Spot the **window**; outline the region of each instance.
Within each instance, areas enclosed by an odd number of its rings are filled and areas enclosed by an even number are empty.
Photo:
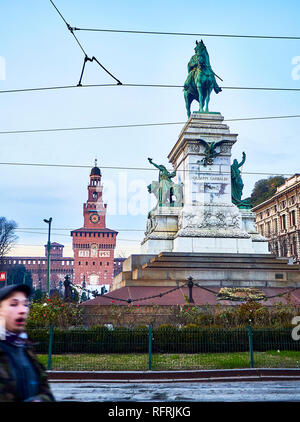
[[[61,261],[61,265],[64,266],[65,262],[63,261]]]
[[[109,262],[107,262],[106,265],[109,266]]]
[[[95,265],[95,261],[93,261],[93,265]]]
[[[35,265],[36,263],[35,259],[32,263]]]
[[[278,220],[277,217],[274,221],[274,229],[276,235],[278,232]]]
[[[281,228],[282,230],[286,230],[286,216],[284,213],[281,217]]]
[[[297,237],[293,236],[291,246],[291,252],[293,256],[297,256],[297,243],[296,238]]]
[[[81,263],[82,262],[78,261],[78,265],[81,265]]]
[[[264,234],[264,229],[263,225],[260,225],[260,232],[263,237]]]
[[[83,257],[89,257],[89,251],[87,250],[81,250],[78,252],[78,256]]]
[[[270,236],[271,231],[270,228],[270,222],[267,222],[266,225],[266,235],[269,236]]]
[[[286,241],[284,239],[281,247],[282,255],[284,257],[286,257],[288,254]]]
[[[290,225],[292,226],[296,226],[296,211],[294,210],[292,210],[290,214]]]

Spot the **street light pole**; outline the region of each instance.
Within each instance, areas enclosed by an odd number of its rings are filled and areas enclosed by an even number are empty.
[[[47,253],[47,291],[48,297],[50,294],[50,252],[51,248],[50,237],[51,226],[52,218],[49,218],[49,220],[45,219],[43,221],[48,224],[48,234]]]

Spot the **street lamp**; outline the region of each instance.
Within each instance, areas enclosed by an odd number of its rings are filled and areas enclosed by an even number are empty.
[[[50,236],[51,226],[52,218],[49,218],[49,220],[45,219],[43,221],[48,224],[48,234],[47,253],[47,291],[48,297],[50,294],[50,249],[51,251]]]

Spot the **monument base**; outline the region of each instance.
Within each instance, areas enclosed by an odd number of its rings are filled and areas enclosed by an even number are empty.
[[[169,206],[161,207],[157,206],[156,208],[149,212],[147,223],[147,227],[144,240],[141,243],[141,253],[146,254],[157,254],[163,251],[171,252],[173,249],[173,241],[178,229],[178,216],[182,208],[180,207],[167,207]]]
[[[180,252],[213,253],[234,253],[239,254],[243,253],[248,254],[255,253],[252,243],[251,239],[244,238],[212,237],[183,237],[179,236],[174,239],[173,246],[173,252]]]
[[[271,254],[219,253],[206,253],[164,252],[156,255],[151,254],[145,255],[132,255],[124,261],[123,271],[114,278],[113,286],[114,290],[124,287],[160,287],[161,291],[163,287],[176,286],[188,281],[190,275],[195,282],[202,286],[229,287],[257,287],[261,288],[286,287],[300,287],[300,265],[289,265],[289,259],[277,258]]]

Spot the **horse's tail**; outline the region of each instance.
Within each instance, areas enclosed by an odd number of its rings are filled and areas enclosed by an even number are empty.
[[[216,82],[216,80],[213,87],[216,94],[217,94],[222,91],[222,88],[218,86],[218,84]]]

